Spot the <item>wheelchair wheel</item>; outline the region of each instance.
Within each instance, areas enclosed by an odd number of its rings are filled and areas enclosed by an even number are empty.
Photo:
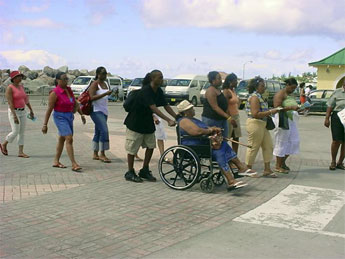
[[[215,186],[219,186],[223,185],[224,181],[225,181],[222,173],[220,172],[216,173],[214,173],[212,177],[212,180]]]
[[[207,193],[211,193],[213,191],[214,187],[213,181],[212,180],[208,178],[205,178],[200,181],[200,187],[203,192]]]
[[[177,146],[173,146],[164,151],[164,152],[160,158],[158,165],[159,174],[163,182],[171,188],[178,190],[184,190],[189,188],[193,186],[197,181],[199,177],[201,169],[199,157],[197,155],[192,149],[186,146],[181,145]]]

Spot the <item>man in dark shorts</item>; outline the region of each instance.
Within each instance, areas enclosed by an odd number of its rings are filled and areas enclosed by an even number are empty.
[[[345,167],[343,163],[344,158],[345,154],[344,137],[345,135],[344,130],[344,126],[340,120],[338,116],[338,112],[342,111],[345,107],[345,80],[342,87],[335,90],[329,99],[327,103],[327,109],[324,124],[327,128],[331,125],[332,138],[331,151],[332,162],[329,168],[331,170],[340,169],[345,170]],[[338,152],[340,146],[340,155],[337,163],[336,161]],[[329,118],[331,117],[331,123]]]
[[[125,180],[136,182],[143,182],[142,177],[143,178],[149,181],[156,181],[156,178],[154,177],[149,169],[149,164],[155,147],[156,147],[154,118],[153,120],[153,112],[161,118],[167,121],[168,125],[172,126],[176,125],[175,121],[164,115],[157,107],[162,106],[173,118],[177,117],[175,113],[165,100],[163,90],[160,88],[163,82],[163,74],[158,70],[153,70],[152,72],[147,74],[144,79],[142,84],[142,88],[136,97],[135,106],[132,111],[129,112],[124,122],[127,127],[126,134],[126,142],[125,146],[127,153],[128,171],[125,175]],[[144,161],[142,169],[139,172],[139,176],[135,174],[134,165],[134,159],[140,147],[146,148]]]

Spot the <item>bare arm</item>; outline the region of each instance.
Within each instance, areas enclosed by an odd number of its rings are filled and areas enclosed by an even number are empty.
[[[173,126],[176,125],[175,121],[172,120],[163,114],[156,106],[157,105],[152,104],[154,105],[151,105],[149,106],[153,113],[154,113],[166,121],[167,121],[167,122],[169,126]]]
[[[192,136],[207,135],[212,133],[213,132],[212,128],[208,128],[206,129],[198,127],[197,125],[190,120],[185,118],[180,121],[179,126],[188,133],[188,135]]]
[[[330,122],[329,119],[331,114],[333,110],[333,108],[331,107],[327,107],[325,119],[324,124],[324,126],[328,128],[330,126]]]
[[[88,90],[89,92],[91,101],[93,101],[103,98],[103,97],[111,94],[112,92],[112,90],[108,90],[108,91],[102,94],[96,95],[96,93],[98,89],[98,82],[96,81],[94,81],[91,85]]]
[[[225,118],[223,119],[227,119],[230,117],[228,113],[223,111],[218,105],[217,100],[217,94],[216,90],[212,87],[207,90],[205,95],[207,99],[208,102],[213,110],[218,114],[223,117]]]
[[[252,117],[256,119],[261,119],[270,115],[277,113],[278,111],[277,109],[273,109],[266,111],[260,111],[260,102],[258,97],[256,96],[252,96],[249,101],[250,103]]]
[[[173,110],[170,105],[166,105],[165,107],[164,105],[164,109],[174,118],[176,118],[176,114]]]
[[[55,106],[55,105],[57,98],[56,93],[52,91],[49,96],[48,103],[48,107],[45,116],[44,123],[42,129],[43,134],[46,134],[48,130],[48,127],[47,127],[50,116]]]
[[[285,98],[286,98],[284,89],[282,90],[281,90],[276,94],[275,95],[273,101],[273,105],[276,109],[276,107],[281,107]],[[296,105],[294,106],[290,106],[284,107],[285,112],[286,111],[291,110],[297,110],[298,108],[298,106]]]

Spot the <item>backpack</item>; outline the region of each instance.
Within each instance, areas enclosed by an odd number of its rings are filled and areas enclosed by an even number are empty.
[[[126,112],[130,112],[134,111],[136,105],[136,101],[139,95],[140,91],[140,89],[136,90],[132,90],[129,94],[125,101],[124,100],[123,106]]]
[[[84,90],[78,98],[78,102],[80,103],[80,108],[83,114],[86,115],[90,115],[92,111],[92,104],[90,95],[88,90],[91,85],[94,82],[92,81],[88,87]]]

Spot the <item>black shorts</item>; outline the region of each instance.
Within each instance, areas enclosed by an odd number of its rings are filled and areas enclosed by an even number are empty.
[[[339,118],[337,114],[337,112],[333,112],[331,116],[331,127],[332,137],[333,141],[337,141],[344,142],[345,137],[344,127]]]

